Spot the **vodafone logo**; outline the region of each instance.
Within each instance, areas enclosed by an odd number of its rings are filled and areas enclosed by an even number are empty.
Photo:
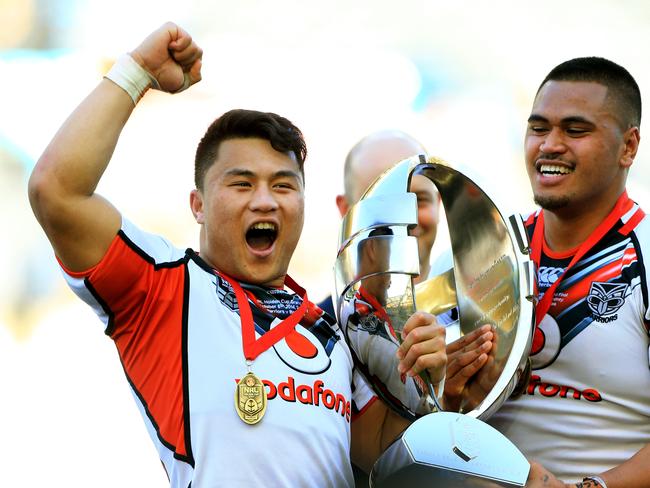
[[[539,394],[545,397],[551,397],[566,398],[576,400],[585,400],[589,402],[598,402],[602,401],[602,397],[598,390],[592,388],[588,388],[581,390],[568,385],[560,385],[542,381],[541,377],[537,375],[532,375],[528,386],[527,393],[529,395]]]
[[[318,374],[327,370],[331,364],[331,360],[323,345],[315,335],[301,325],[297,325],[294,331],[273,346],[275,352],[283,362],[296,371],[308,374]],[[271,328],[277,326],[280,322],[277,318],[271,323]]]

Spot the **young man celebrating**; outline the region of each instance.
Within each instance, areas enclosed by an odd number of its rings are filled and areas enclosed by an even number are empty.
[[[350,457],[366,470],[407,424],[375,399],[353,369],[349,351],[336,324],[309,302],[306,293],[286,273],[303,224],[305,143],[299,130],[289,121],[274,114],[242,110],[229,111],[212,124],[198,146],[195,164],[195,187],[190,196],[191,211],[200,227],[200,252],[177,250],[168,240],[142,231],[94,192],[134,106],[150,87],[174,94],[200,81],[202,51],[188,34],[169,22],[146,38],[133,52],[120,58],[105,78],[67,119],[38,162],[28,185],[31,204],[53,247],[71,289],[94,308],[116,346],[128,380],[173,487],[250,486],[351,486]],[[407,322],[399,352],[399,367],[413,376],[427,368],[434,385],[443,379],[446,360],[443,330],[429,314],[417,313]]]
[[[526,219],[534,261],[537,265],[539,302],[536,308],[537,325],[531,354],[533,373],[526,394],[508,402],[489,420],[521,449],[528,458],[536,461],[531,472],[532,486],[627,488],[650,487],[650,373],[648,365],[650,314],[648,287],[650,221],[626,193],[626,179],[640,142],[641,98],[637,84],[627,70],[603,58],[577,58],[561,64],[551,71],[538,90],[528,122],[525,143],[526,164],[536,203],[542,208]]]

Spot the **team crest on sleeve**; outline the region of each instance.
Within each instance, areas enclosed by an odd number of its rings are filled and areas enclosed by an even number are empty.
[[[625,302],[625,299],[628,294],[629,285],[625,283],[592,282],[590,288],[587,298],[587,303],[595,321],[602,322],[609,322],[617,319],[617,312]]]

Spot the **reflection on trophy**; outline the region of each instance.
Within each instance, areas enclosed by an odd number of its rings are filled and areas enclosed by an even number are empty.
[[[439,159],[420,156],[399,162],[376,180],[343,220],[335,272],[336,313],[357,365],[380,397],[402,416],[414,421],[404,433],[378,460],[371,473],[371,485],[378,487],[402,486],[412,482],[422,486],[451,487],[524,486],[530,468],[526,459],[502,434],[483,422],[510,396],[518,382],[527,375],[526,367],[533,329],[533,266],[528,254],[528,241],[519,215],[506,213],[470,178]],[[398,374],[395,355],[403,325],[417,308],[437,315],[458,306],[458,321],[453,325],[461,336],[489,323],[494,327],[495,343],[487,363],[468,383],[458,404],[445,406],[443,413],[427,376],[409,377]],[[411,279],[419,274],[417,242],[408,232],[417,224],[417,205],[415,195],[407,192],[412,175],[424,175],[436,185],[441,196],[447,219],[454,262],[454,268],[414,287]]]

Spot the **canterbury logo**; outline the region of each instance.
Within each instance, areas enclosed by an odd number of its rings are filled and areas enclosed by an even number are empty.
[[[541,266],[538,271],[538,287],[543,290],[548,288],[552,286],[559,278],[564,272],[564,268],[554,267]]]
[[[320,405],[339,414],[349,422],[351,417],[351,404],[342,393],[336,393],[330,389],[326,388],[322,380],[315,380],[313,384],[308,384],[296,385],[293,377],[289,376],[286,382],[283,381],[276,385],[271,381],[266,379],[262,381],[267,391],[267,400],[272,400],[278,397],[284,401],[293,403],[298,402],[302,404],[318,406]],[[235,380],[238,384],[240,379]]]
[[[592,282],[587,300],[588,305],[593,314],[595,319],[599,321],[608,321],[615,320],[617,316],[613,316],[624,304],[629,286],[628,284],[600,282]]]

